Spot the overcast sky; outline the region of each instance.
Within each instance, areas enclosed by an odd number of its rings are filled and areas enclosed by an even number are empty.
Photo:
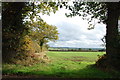
[[[55,25],[58,29],[59,35],[59,40],[58,40],[55,42],[51,42],[47,43],[51,46],[49,47],[70,47],[85,48],[99,48],[103,47],[100,45],[104,43],[101,40],[106,33],[106,28],[104,24],[98,24],[94,23],[96,24],[94,29],[90,30],[87,29],[89,25],[88,24],[86,20],[82,20],[82,17],[77,16],[72,18],[67,18],[65,15],[66,12],[70,12],[68,10],[64,9],[60,9],[60,10],[55,13],[56,14],[52,13],[51,14],[50,16],[46,15],[42,15],[41,17],[49,24],[51,25]]]

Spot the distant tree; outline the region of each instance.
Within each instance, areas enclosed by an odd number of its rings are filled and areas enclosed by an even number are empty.
[[[48,25],[46,22],[42,21],[37,21],[32,24],[31,25],[32,28],[31,33],[32,38],[38,42],[41,48],[41,52],[42,50],[43,44],[44,46],[47,42],[51,41],[54,41],[58,39],[58,34],[59,34],[57,30],[57,27],[52,25]]]
[[[81,51],[83,49],[80,48],[77,50]]]
[[[92,51],[91,47],[90,49],[89,47],[89,51]]]

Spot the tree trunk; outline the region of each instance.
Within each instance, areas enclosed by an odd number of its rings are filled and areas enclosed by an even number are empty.
[[[120,59],[120,55],[119,52],[120,54],[119,49],[120,48],[119,45],[120,47],[118,37],[119,36],[118,31],[118,25],[119,11],[120,10],[119,7],[120,6],[119,3],[115,2],[117,3],[107,3],[108,13],[107,15],[108,19],[107,17],[107,21],[106,25],[107,23],[106,30],[107,30],[106,33],[106,53],[108,64],[112,66],[113,67],[119,66],[120,62],[119,63]]]
[[[97,63],[99,64],[98,66],[104,67],[102,66],[109,68],[107,67],[116,69],[120,70],[119,66],[120,64],[120,46],[119,42],[120,42],[118,38],[119,37],[118,28],[118,20],[120,12],[119,9],[120,11],[120,3],[116,2],[111,2],[113,3],[107,2],[109,3],[106,3],[108,11],[107,13],[107,17],[106,26],[107,24],[106,29],[106,55],[99,60],[98,61]]]
[[[41,53],[43,51],[43,47],[44,41],[42,40],[40,41]]]

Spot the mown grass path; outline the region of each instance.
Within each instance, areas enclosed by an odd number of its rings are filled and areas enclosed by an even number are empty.
[[[95,62],[98,58],[98,55],[102,55],[106,53],[104,52],[47,52],[48,58],[49,56],[50,61],[51,62],[47,63],[38,64],[30,66],[26,66],[10,64],[3,64],[3,71],[4,77],[7,77],[7,75],[16,75],[20,77],[20,76],[24,77],[26,76],[34,77],[38,77],[55,78],[59,78],[57,77],[62,78],[110,78],[114,77],[114,76],[107,72],[105,72],[90,66],[91,65],[95,64]]]

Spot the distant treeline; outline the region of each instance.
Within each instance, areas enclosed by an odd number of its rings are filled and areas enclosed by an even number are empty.
[[[73,48],[61,47],[51,47],[47,49],[50,51],[76,51],[87,52],[91,52],[89,51],[94,52],[103,52],[107,51],[103,48]]]

